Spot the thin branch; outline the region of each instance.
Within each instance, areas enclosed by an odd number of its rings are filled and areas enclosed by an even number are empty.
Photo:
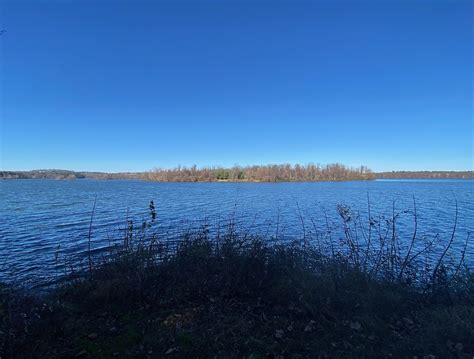
[[[416,239],[418,225],[418,221],[416,205],[416,201],[415,196],[413,196],[414,216],[414,230],[411,242],[408,250],[401,268],[399,275],[399,281],[402,279],[403,273],[405,269],[407,264]]]
[[[94,200],[93,208],[91,213],[91,217],[89,226],[88,239],[88,254],[89,270],[89,274],[92,275],[92,266],[91,249],[91,245],[92,227],[93,219],[95,211],[97,196],[96,196]]]
[[[461,258],[455,272],[454,276],[455,278],[458,274],[462,265],[463,265],[465,257],[465,255],[469,241],[470,237],[470,232],[468,232],[467,238],[466,238],[462,252],[461,257]]]
[[[435,280],[437,272],[445,256],[452,244],[453,243],[456,230],[457,226],[458,216],[458,203],[456,199],[455,204],[455,219],[452,232],[451,237],[448,243],[438,261],[433,271],[433,280]]]
[[[303,235],[304,247],[306,248],[307,245],[306,240],[306,231],[304,221],[299,205],[298,201],[296,199],[296,204],[298,211],[299,216],[302,226],[303,231]]]
[[[365,258],[364,260],[363,269],[364,273],[366,273],[368,257],[369,255],[371,243],[371,231],[372,227],[371,210],[369,193],[367,191],[367,196],[368,216],[368,227],[369,225],[368,232],[367,245]]]

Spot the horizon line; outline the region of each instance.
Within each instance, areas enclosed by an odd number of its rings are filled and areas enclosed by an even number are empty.
[[[115,174],[127,173],[134,174],[144,173],[158,170],[162,171],[171,170],[175,170],[178,168],[185,169],[189,169],[195,166],[199,169],[229,169],[237,167],[246,168],[246,167],[261,166],[263,167],[276,165],[278,166],[285,165],[289,165],[293,167],[297,165],[301,166],[314,165],[323,167],[333,165],[341,165],[347,168],[356,168],[365,167],[373,173],[402,172],[470,172],[474,172],[474,169],[458,169],[454,170],[450,169],[438,169],[434,170],[430,169],[404,170],[403,169],[381,170],[373,170],[367,166],[363,165],[357,166],[349,166],[335,162],[336,163],[321,164],[307,163],[309,164],[274,163],[255,165],[235,165],[231,166],[213,165],[202,166],[192,165],[191,166],[179,165],[172,167],[160,167],[156,166],[150,169],[138,171],[132,171],[128,170],[122,171],[87,170],[83,170],[60,168],[44,168],[22,169],[0,169],[0,172],[23,172],[46,171],[65,171],[77,173],[92,173]]]

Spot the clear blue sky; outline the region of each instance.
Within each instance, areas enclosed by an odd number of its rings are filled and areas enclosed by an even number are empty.
[[[274,163],[326,163],[339,162],[350,165],[366,165],[375,170],[473,170],[473,6],[471,1],[391,1],[235,2],[223,1],[191,2],[33,1],[1,1],[0,27],[8,31],[0,36],[1,58],[1,169],[22,170],[40,168],[60,168],[78,170],[124,171],[148,170],[155,166],[259,164]]]

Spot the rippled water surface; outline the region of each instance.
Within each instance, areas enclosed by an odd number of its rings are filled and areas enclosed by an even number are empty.
[[[372,215],[382,215],[391,216],[393,200],[396,212],[413,209],[413,196],[416,200],[420,235],[439,233],[441,240],[448,241],[452,232],[455,215],[455,203],[457,199],[459,211],[455,242],[455,249],[460,249],[468,232],[474,230],[474,180],[415,180],[305,183],[160,183],[129,180],[81,180],[65,181],[43,180],[2,180],[0,184],[0,279],[16,277],[25,280],[53,275],[58,269],[60,258],[79,257],[86,252],[90,217],[95,197],[97,202],[93,223],[92,246],[95,252],[107,246],[110,240],[120,237],[119,228],[124,228],[128,217],[138,223],[148,219],[148,203],[153,199],[157,212],[157,220],[152,229],[173,238],[184,228],[195,226],[205,220],[215,227],[218,223],[234,218],[238,220],[242,227],[256,234],[275,234],[278,226],[278,235],[288,238],[302,238],[303,230],[309,233],[326,229],[325,214],[329,218],[330,226],[341,222],[336,209],[338,204],[346,204],[355,212],[359,212],[361,217],[367,216],[367,198],[370,198]],[[413,228],[413,213],[407,213],[399,218],[400,238],[410,238]],[[474,246],[470,243],[466,256],[467,260],[472,263],[474,254]]]

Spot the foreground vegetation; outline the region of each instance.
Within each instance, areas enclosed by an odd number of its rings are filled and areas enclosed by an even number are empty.
[[[418,239],[416,223],[413,238],[405,239],[408,246],[402,251],[396,231],[397,214],[384,221],[368,218],[365,236],[357,228],[361,223],[346,206],[338,208],[345,234],[336,248],[329,232],[293,243],[275,243],[275,238],[261,238],[238,232],[231,222],[225,233],[211,231],[206,225],[200,230],[184,234],[181,240],[169,248],[166,241],[146,232],[157,216],[150,202],[150,221],[137,230],[130,226],[120,247],[111,248],[108,257],[88,258],[88,268],[81,272],[72,272],[65,282],[46,294],[33,294],[12,285],[0,287],[0,353],[1,357],[40,358],[98,357],[212,357],[261,358],[344,357],[471,358],[474,353],[474,277],[464,263],[468,237],[461,257],[455,263],[447,259],[454,239],[456,222],[451,240],[444,244],[437,260],[425,261],[434,242]]]

